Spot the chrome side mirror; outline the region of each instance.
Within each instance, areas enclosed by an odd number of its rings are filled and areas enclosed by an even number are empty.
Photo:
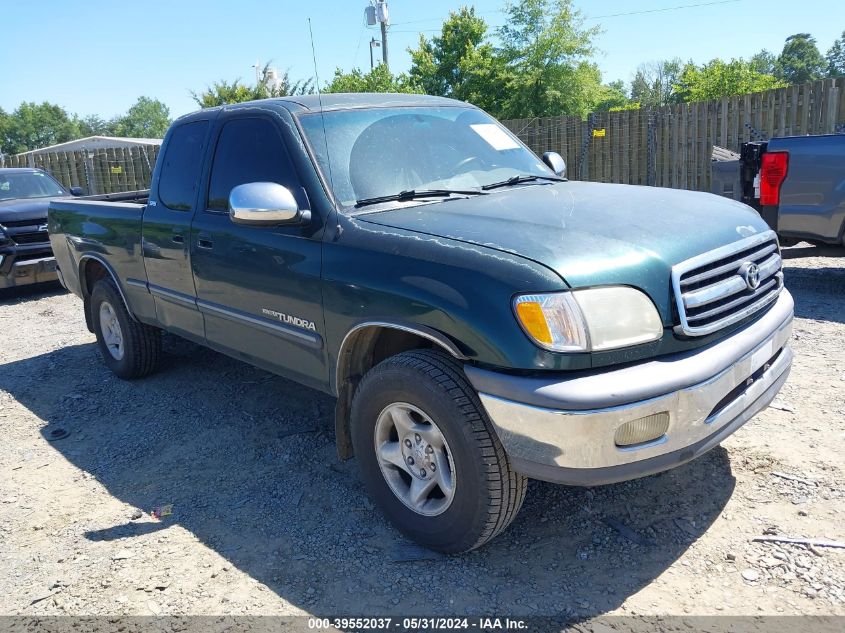
[[[563,178],[566,178],[566,165],[564,159],[556,152],[545,152],[542,157],[543,162],[557,175]]]
[[[289,189],[277,183],[265,182],[254,182],[236,186],[231,191],[229,197],[229,216],[233,223],[237,224],[259,226],[269,226],[287,224],[301,224],[310,219],[310,210],[300,210],[294,197]]]

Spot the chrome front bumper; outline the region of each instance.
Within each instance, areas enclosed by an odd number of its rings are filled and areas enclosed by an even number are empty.
[[[772,308],[758,320],[721,341],[699,350],[663,357],[615,370],[580,372],[564,379],[534,378],[511,376],[467,366],[465,371],[476,390],[515,469],[528,476],[554,482],[581,485],[593,485],[635,478],[677,466],[711,449],[770,403],[787,379],[793,355],[789,347],[794,303],[788,292],[784,289]],[[652,441],[629,447],[616,446],[615,431],[626,422],[663,412],[670,416],[667,433]]]
[[[57,278],[55,257],[46,256],[33,259],[19,259],[12,261],[1,261],[6,258],[0,258],[0,289],[18,287],[26,285],[55,281]]]

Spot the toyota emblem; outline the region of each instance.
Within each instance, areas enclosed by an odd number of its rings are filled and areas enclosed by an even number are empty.
[[[756,290],[760,285],[760,277],[759,268],[754,262],[744,262],[739,270],[739,274],[744,280],[749,290]]]

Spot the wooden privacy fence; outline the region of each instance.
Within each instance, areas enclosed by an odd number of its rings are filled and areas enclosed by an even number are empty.
[[[0,158],[0,167],[35,167],[44,169],[50,173],[66,187],[81,186],[88,194],[103,194],[146,189],[150,187],[152,173],[159,151],[159,146],[151,145],[124,148],[115,148],[66,152],[54,152],[39,154],[24,154]]]
[[[566,160],[570,177],[581,180],[648,185],[707,191],[711,188],[711,156],[713,145],[739,152],[741,143],[752,140],[764,140],[777,136],[845,132],[845,76],[757,93],[733,96],[711,101],[680,104],[651,109],[593,113],[584,120],[566,116],[508,120],[503,123],[538,154],[551,150],[559,152]],[[149,188],[159,146],[152,145],[127,148],[88,150],[0,157],[0,167],[34,166],[44,168],[66,186],[80,186],[92,194],[111,193]]]
[[[505,125],[538,154],[548,151],[557,151],[565,158],[570,177],[582,180],[659,186],[706,191],[710,191],[712,146],[721,146],[739,153],[741,143],[752,140],[766,140],[775,136],[818,134],[845,132],[845,76],[756,93],[734,96],[712,101],[680,104],[651,109],[593,113],[584,120],[577,117],[547,117],[504,121]]]

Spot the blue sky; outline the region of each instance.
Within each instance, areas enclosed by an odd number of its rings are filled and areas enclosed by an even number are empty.
[[[196,109],[188,91],[199,91],[219,78],[253,80],[255,60],[270,61],[280,69],[289,68],[293,78],[314,75],[307,19],[311,17],[321,83],[329,79],[335,67],[369,66],[368,41],[378,30],[364,27],[363,11],[367,0],[344,0],[301,2],[161,0],[127,3],[102,0],[42,0],[38,2],[3,0],[0,15],[0,106],[8,111],[23,101],[53,101],[80,115],[95,114],[107,118],[123,112],[142,94],[165,101],[174,117]],[[606,81],[620,79],[629,82],[639,62],[678,56],[700,62],[716,57],[747,57],[763,48],[779,52],[786,36],[798,32],[811,32],[824,53],[845,28],[845,3],[841,0],[739,0],[669,11],[616,16],[611,15],[703,3],[709,0],[575,0],[590,25],[601,26],[598,61]],[[404,49],[417,43],[418,32],[437,29],[451,10],[463,3],[443,0],[391,0],[390,7],[392,25],[388,43],[393,71],[407,70],[410,58]],[[492,26],[503,24],[502,0],[477,0],[473,5]]]

